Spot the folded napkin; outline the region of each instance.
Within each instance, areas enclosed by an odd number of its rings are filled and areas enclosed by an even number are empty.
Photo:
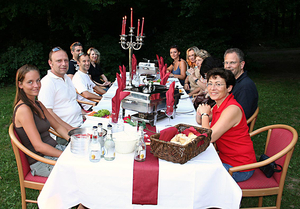
[[[132,58],[132,68],[131,75],[131,79],[133,79],[133,75],[135,75],[136,74],[137,60],[135,55],[133,53]]]
[[[161,78],[160,84],[162,85],[166,85],[167,81],[169,77],[170,73],[168,73],[164,75],[165,76]]]
[[[191,132],[197,136],[200,136],[202,134],[198,132],[195,128],[191,126],[190,128],[186,129],[183,131],[181,132],[183,133],[187,136],[188,136],[190,132]]]
[[[159,140],[168,141],[170,141],[175,135],[179,133],[178,129],[174,127],[170,127],[165,129],[164,129],[160,131],[160,135]]]
[[[112,99],[112,121],[113,123],[117,123],[118,121],[119,112],[120,108],[120,103],[124,98],[130,94],[130,92],[123,92],[123,85],[119,85],[115,95]],[[118,73],[115,75],[117,76],[117,80],[118,84],[123,84],[122,79]]]
[[[126,69],[124,65],[121,67],[120,65],[119,68],[121,76],[122,77],[121,82],[118,82],[119,87],[118,85],[118,87],[119,89],[121,85],[121,91],[122,90],[126,87]],[[121,84],[120,86],[119,83],[121,83]]]
[[[151,100],[156,100],[160,98],[160,93],[155,93],[157,94],[151,94],[150,99]]]
[[[167,107],[166,112],[173,112],[173,108],[175,100],[174,97],[174,95],[175,81],[173,81],[170,86],[168,91],[166,93],[166,103]]]

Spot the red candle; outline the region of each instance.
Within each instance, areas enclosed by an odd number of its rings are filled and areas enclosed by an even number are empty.
[[[139,36],[140,24],[140,19],[138,19],[137,33],[137,36]]]
[[[123,16],[122,22],[122,26],[121,35],[125,34],[124,33],[124,18]]]
[[[141,32],[141,36],[143,36],[144,22],[144,18],[143,16],[142,21]]]
[[[126,29],[126,25],[127,17],[125,15],[124,26],[124,34],[125,36]]]
[[[133,9],[131,7],[131,27],[133,27]]]

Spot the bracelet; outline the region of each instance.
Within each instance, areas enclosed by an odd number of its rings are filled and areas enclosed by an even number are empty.
[[[196,82],[200,79],[195,79],[195,83],[198,83]]]
[[[209,114],[205,113],[202,113],[201,115],[201,119],[203,116],[208,116],[209,118]]]

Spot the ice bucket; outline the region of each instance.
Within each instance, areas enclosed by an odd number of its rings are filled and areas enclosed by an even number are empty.
[[[94,134],[91,128],[77,128],[72,130],[67,134],[71,137],[71,144],[70,142],[71,147],[70,148],[72,153],[80,155],[83,155],[87,153],[90,140],[90,135]]]

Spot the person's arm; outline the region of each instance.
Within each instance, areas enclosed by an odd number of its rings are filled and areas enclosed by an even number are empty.
[[[210,129],[209,122],[211,121],[212,117],[212,113],[210,105],[204,104],[202,104],[198,106],[196,115],[196,119],[197,123],[203,127],[204,128]]]
[[[64,124],[71,128],[69,129],[65,127],[66,126],[61,125],[59,121],[58,122],[41,102],[39,102],[40,105],[43,110],[45,115],[47,119],[50,123],[51,127],[65,139],[68,141],[69,141],[70,136],[68,134],[69,131],[73,129],[75,128],[71,126],[64,122],[58,117]]]
[[[94,86],[93,89],[95,92],[102,95],[106,93],[106,91],[102,88],[98,86]]]
[[[172,64],[167,68],[166,73],[170,73],[169,72],[171,73],[173,71],[174,67],[174,65]],[[162,78],[161,77],[161,79],[162,79]]]
[[[31,109],[26,105],[21,105],[23,106],[19,107],[16,113],[16,120],[24,130],[30,141],[36,151],[48,156],[59,157],[62,152],[62,151],[59,150],[46,143],[43,142],[37,129]]]
[[[239,107],[234,105],[230,105],[222,112],[220,117],[218,120],[211,129],[212,129],[212,131],[211,142],[215,142],[217,140],[227,131],[231,128],[237,125],[241,121],[242,117],[242,112]],[[202,119],[202,125],[203,123],[203,117]]]
[[[85,91],[81,93],[84,98],[88,99],[92,99],[101,100],[102,97],[93,93],[89,92],[90,91]]]
[[[189,83],[189,76],[191,75],[186,76],[186,78],[184,84],[184,89],[186,90],[190,90]]]
[[[75,74],[67,74],[68,77],[72,80],[72,79],[74,75]]]
[[[192,96],[195,94],[199,93],[201,89],[199,88],[201,87],[198,87],[196,88],[187,95]]]
[[[54,113],[53,109],[47,108],[48,111],[52,116],[60,125],[64,127],[68,130],[71,130],[75,128],[71,126],[64,121]]]

